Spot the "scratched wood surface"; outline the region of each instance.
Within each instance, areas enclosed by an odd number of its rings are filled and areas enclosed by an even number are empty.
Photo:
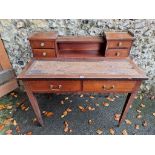
[[[66,78],[73,77],[78,77],[76,78],[82,77],[95,78],[93,77],[100,78],[123,78],[121,77],[130,78],[144,78],[141,73],[137,70],[136,69],[134,65],[127,60],[118,60],[112,59],[114,60],[101,60],[95,61],[69,60],[65,61],[59,60],[35,60],[32,64],[27,70],[25,74],[28,78],[28,76],[32,77],[34,76],[40,78],[43,76],[49,77],[62,78],[65,76]]]

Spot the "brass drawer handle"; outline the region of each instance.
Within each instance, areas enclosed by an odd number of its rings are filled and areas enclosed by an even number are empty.
[[[44,47],[45,43],[42,42],[40,45],[42,47]]]
[[[120,56],[120,52],[116,52],[115,54],[116,56]]]
[[[122,46],[122,42],[118,42],[118,47]]]
[[[43,52],[43,56],[46,56],[48,54],[45,52]]]
[[[50,89],[53,90],[60,90],[62,87],[62,85],[57,85],[59,86],[54,88],[54,85],[50,85]]]
[[[115,88],[115,86],[113,85],[109,87],[106,87],[104,84],[102,88],[105,90],[111,90]]]

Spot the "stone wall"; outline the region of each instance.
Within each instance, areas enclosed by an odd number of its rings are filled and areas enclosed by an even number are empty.
[[[149,80],[144,83],[141,88],[141,92],[150,93],[155,93],[155,20],[142,20],[144,19],[139,20],[125,19],[121,20],[117,19],[117,20],[112,19],[100,20],[72,20],[68,19],[64,20],[19,20],[12,19],[14,20],[0,20],[0,33],[5,45],[8,54],[12,64],[17,74],[19,74],[24,66],[25,66],[32,56],[30,46],[27,38],[32,32],[41,31],[58,31],[59,35],[91,35],[93,36],[98,35],[102,35],[103,31],[125,31],[127,30],[133,33],[135,37],[135,41],[131,50],[131,55],[139,66],[144,69],[148,76],[149,76]]]

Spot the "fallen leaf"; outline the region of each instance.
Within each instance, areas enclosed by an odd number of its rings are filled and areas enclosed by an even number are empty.
[[[17,126],[17,123],[15,119],[13,122],[14,127],[15,126]]]
[[[69,131],[69,127],[68,128],[69,124],[68,126],[68,122],[65,121],[64,124],[64,131],[65,133]]]
[[[46,112],[43,114],[47,117],[50,117],[54,115],[54,113],[52,112]]]
[[[136,111],[139,113],[141,113],[141,110],[137,109]]]
[[[84,95],[82,94],[80,95],[81,99]]]
[[[3,122],[4,125],[8,125],[13,123],[11,123],[13,120],[13,118],[7,118],[9,119],[5,119]]]
[[[155,112],[154,111],[153,116],[155,116]]]
[[[27,135],[32,135],[32,131],[30,131],[25,134]]]
[[[87,111],[86,108],[85,108],[82,106],[78,106],[78,107],[82,112],[86,112]]]
[[[130,120],[126,119],[125,120],[125,121],[127,125],[131,125],[132,123]]]
[[[89,106],[86,108],[90,111],[94,111],[96,109],[93,107]]]
[[[67,116],[68,112],[66,111],[65,110],[61,116],[61,118],[65,118],[63,117]]]
[[[19,96],[16,94],[13,96],[16,98]]]
[[[143,117],[141,116],[143,115],[139,114],[135,117],[139,119]]]
[[[115,101],[115,98],[107,97],[106,99],[112,102]]]
[[[105,102],[103,102],[102,105],[106,107],[110,106],[109,105],[109,103]]]
[[[91,100],[92,99],[96,98],[94,96],[90,96]]]
[[[70,97],[65,97],[65,100],[68,100],[69,98]]]
[[[0,110],[2,110],[6,108],[5,105],[1,104],[0,105]]]
[[[127,130],[125,129],[123,130],[122,131],[123,136],[124,135],[128,135]]]
[[[8,105],[7,104],[6,109],[11,110],[12,109],[12,105]]]
[[[110,128],[109,131],[109,132],[111,135],[115,135],[115,131],[114,128]]]
[[[18,125],[16,128],[16,132],[19,133],[20,133],[20,127]]]
[[[145,106],[142,102],[140,105],[140,107],[145,108]]]
[[[29,107],[28,107],[24,110],[27,111],[29,110]]]
[[[22,109],[24,112],[27,107],[23,104],[19,107],[21,107],[21,111]]]
[[[135,129],[139,129],[140,127],[140,126],[136,124],[135,127]]]
[[[88,124],[92,125],[93,123],[94,125],[94,121],[90,119],[89,121],[88,119]]]
[[[71,112],[72,110],[69,108],[66,109],[67,112]]]
[[[102,129],[97,129],[96,133],[100,135],[104,132],[103,131]]]
[[[4,125],[2,124],[0,124],[0,131],[4,129]]]
[[[7,135],[11,135],[12,134],[12,130],[8,130],[5,132]]]
[[[119,121],[121,115],[117,113],[114,115],[114,120],[117,121]]]
[[[64,101],[62,99],[61,102],[62,106],[64,103]]]
[[[146,120],[145,119],[142,123],[143,126],[146,127],[148,126],[148,124]]]

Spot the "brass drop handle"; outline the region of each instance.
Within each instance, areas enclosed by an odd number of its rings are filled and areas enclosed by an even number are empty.
[[[45,52],[43,52],[43,56],[46,56],[48,54]]]
[[[116,56],[120,56],[120,52],[116,52],[115,54]]]
[[[60,90],[62,87],[62,85],[58,85],[58,87],[54,87],[54,85],[50,85],[50,89],[53,90]]]
[[[43,42],[41,42],[40,46],[43,47],[44,47],[45,43]]]
[[[102,88],[104,89],[102,90],[111,90],[115,88],[115,86],[113,85],[109,87],[106,87],[104,84]]]
[[[118,47],[122,46],[122,42],[118,42]]]

